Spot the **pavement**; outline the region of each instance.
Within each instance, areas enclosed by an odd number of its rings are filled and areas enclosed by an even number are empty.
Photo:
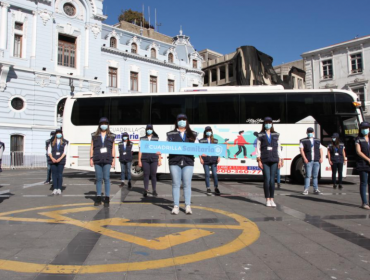
[[[360,200],[357,177],[346,177],[343,190],[333,189],[330,181],[320,181],[321,195],[313,195],[311,187],[309,196],[302,196],[302,185],[283,183],[275,196],[276,208],[265,207],[261,179],[247,179],[243,177],[220,177],[219,186],[222,196],[206,196],[203,176],[195,176],[192,185],[192,203],[193,215],[186,215],[182,210],[178,216],[171,215],[172,201],[171,179],[167,176],[161,176],[157,186],[158,197],[142,197],[143,181],[134,181],[132,191],[118,186],[120,182],[118,174],[112,174],[111,204],[109,208],[93,206],[95,190],[93,173],[65,169],[63,195],[51,196],[50,185],[44,185],[46,170],[4,170],[0,175],[0,279],[69,280],[94,279],[117,280],[146,279],[156,280],[245,279],[297,279],[301,280],[310,279],[370,279],[370,211],[359,208]]]

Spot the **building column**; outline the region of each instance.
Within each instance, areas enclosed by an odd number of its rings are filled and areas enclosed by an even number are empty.
[[[84,67],[86,70],[89,66],[89,37],[90,29],[88,25],[86,25],[85,28],[85,54],[84,63]],[[118,42],[117,43],[118,45]]]
[[[210,86],[212,85],[212,72],[210,68],[208,71],[209,76],[208,74],[209,78],[208,77],[209,80],[208,86]]]
[[[225,81],[227,85],[229,82],[229,65],[227,62],[225,65]]]
[[[32,44],[31,61],[31,67],[34,66],[35,66],[36,57],[37,39],[37,18],[38,12],[36,11],[34,11],[32,12],[33,16],[33,27]]]
[[[220,67],[219,66],[215,69],[217,69],[216,74],[217,72],[217,85],[219,85],[220,81]]]
[[[0,38],[0,49],[4,49],[4,51],[7,47],[7,41],[8,33],[7,35],[8,23],[8,7],[11,5],[7,4],[9,3],[1,2],[1,8],[2,6],[1,15],[1,19]]]

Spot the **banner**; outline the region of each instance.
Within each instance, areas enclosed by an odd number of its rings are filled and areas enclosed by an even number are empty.
[[[225,144],[210,144],[200,143],[178,142],[154,141],[140,141],[140,152],[145,153],[155,153],[159,152],[163,154],[171,154],[192,155],[197,156],[202,155],[224,157],[227,155],[227,148]]]

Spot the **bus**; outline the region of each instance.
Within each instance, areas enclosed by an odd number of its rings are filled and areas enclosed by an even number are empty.
[[[315,135],[325,147],[330,143],[332,133],[338,132],[346,148],[348,164],[344,171],[344,177],[348,172],[352,173],[355,160],[355,151],[354,138],[358,135],[359,125],[363,120],[361,105],[356,94],[350,91],[332,89],[312,90],[286,90],[281,86],[229,86],[223,87],[183,88],[180,92],[158,93],[98,94],[84,92],[68,98],[65,105],[63,123],[64,136],[71,142],[66,167],[81,170],[94,170],[89,166],[91,135],[97,128],[99,119],[103,116],[109,118],[111,131],[116,134],[116,143],[120,142],[122,132],[128,132],[130,139],[134,144],[134,158],[131,172],[134,179],[140,179],[143,175],[142,169],[138,166],[138,141],[145,133],[145,125],[152,124],[161,141],[166,141],[166,133],[174,129],[176,117],[180,112],[186,114],[192,129],[198,132],[198,139],[202,138],[205,126],[211,126],[216,139],[227,146],[227,156],[222,157],[218,167],[218,174],[229,174],[262,175],[256,160],[256,151],[257,133],[261,131],[263,119],[267,116],[272,117],[275,129],[279,133],[285,165],[281,170],[281,176],[289,176],[299,181],[303,181],[305,171],[299,148],[300,139],[305,138],[307,127],[315,128]],[[320,178],[331,178],[331,168],[326,157],[327,151],[324,151],[325,158],[321,165]],[[163,164],[158,169],[158,174],[169,173],[167,155],[162,154]],[[204,170],[198,157],[195,158],[194,174],[203,174]],[[120,165],[117,156],[114,172],[120,172]],[[118,145],[116,147],[118,155]]]

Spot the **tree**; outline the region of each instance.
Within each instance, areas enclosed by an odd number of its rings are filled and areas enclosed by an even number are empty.
[[[118,18],[119,21],[124,21],[141,26],[143,23],[143,27],[148,28],[154,29],[154,28],[151,24],[149,27],[149,22],[146,20],[143,21],[143,15],[141,12],[130,10],[132,9],[130,9],[123,11],[122,9],[121,13]]]

